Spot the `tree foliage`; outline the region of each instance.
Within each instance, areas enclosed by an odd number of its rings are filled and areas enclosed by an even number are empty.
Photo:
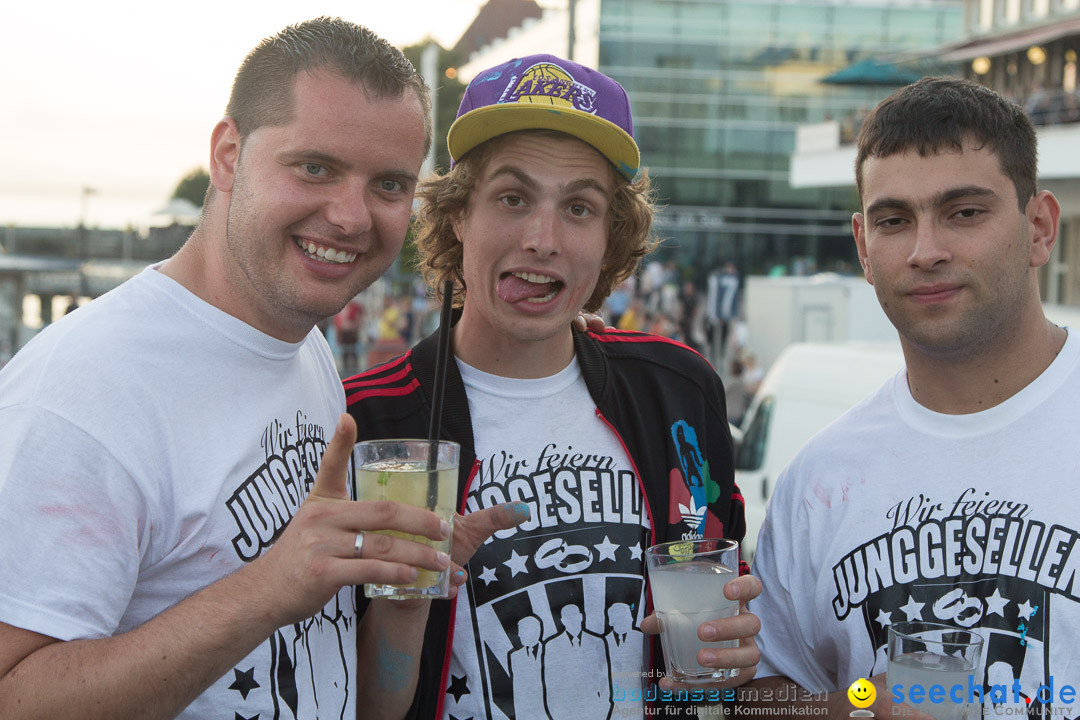
[[[210,182],[210,178],[206,170],[200,167],[191,171],[179,181],[172,195],[172,199],[181,198],[189,201],[198,207],[202,207]]]

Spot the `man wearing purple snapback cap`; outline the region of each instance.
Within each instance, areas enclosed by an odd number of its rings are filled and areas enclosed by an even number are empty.
[[[547,54],[516,59],[481,73],[471,82],[447,137],[453,168],[419,189],[423,202],[417,243],[423,272],[433,288],[453,279],[457,312],[445,390],[442,437],[462,444],[458,510],[465,516],[508,501],[528,507],[529,520],[486,541],[469,562],[469,580],[455,601],[418,607],[417,621],[427,619],[422,652],[417,626],[387,629],[387,657],[400,658],[400,674],[417,673],[419,689],[407,716],[421,718],[575,718],[642,717],[657,693],[655,679],[662,675],[645,574],[643,550],[653,543],[709,536],[741,539],[744,529],[742,499],[733,483],[732,451],[720,378],[698,353],[665,338],[617,330],[577,332],[570,325],[579,311],[595,311],[653,247],[651,186],[640,166],[627,93],[616,81],[594,70]],[[347,403],[363,438],[425,436],[432,407],[437,342],[433,335],[404,356],[345,381]],[[699,655],[710,667],[745,668],[732,685],[754,676],[757,619],[745,612],[737,617],[705,623],[700,634],[708,640],[741,639],[743,646]],[[745,602],[760,592],[758,580],[746,575],[728,585],[728,596]]]
[[[596,70],[549,55],[534,55],[521,59],[516,59],[480,74],[469,85],[459,108],[458,119],[448,132],[448,146],[455,161],[491,138],[516,131],[547,129],[571,135],[587,143],[607,159],[623,177],[632,182],[638,171],[639,150],[632,136],[632,119],[628,95],[616,81]],[[537,112],[537,107],[546,109],[547,113]]]

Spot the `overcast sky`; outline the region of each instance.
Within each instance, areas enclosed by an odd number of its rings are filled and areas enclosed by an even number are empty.
[[[337,15],[368,26],[401,48],[431,36],[445,46],[454,45],[484,0],[189,0],[174,4],[121,0],[80,1],[17,0],[0,3],[0,92],[0,224],[75,226],[81,213],[83,186],[97,190],[85,202],[89,226],[117,227],[144,222],[152,212],[165,205],[178,180],[193,168],[206,165],[211,129],[223,113],[233,76],[245,54],[262,38],[289,24],[320,15]]]

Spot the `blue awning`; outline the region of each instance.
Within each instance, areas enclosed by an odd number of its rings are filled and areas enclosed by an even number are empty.
[[[900,87],[917,81],[921,78],[919,74],[900,68],[890,63],[881,62],[868,58],[859,61],[827,76],[820,81],[823,83],[841,85],[863,85]]]

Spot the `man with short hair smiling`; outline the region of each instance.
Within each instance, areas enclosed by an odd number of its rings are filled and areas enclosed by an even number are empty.
[[[984,635],[983,668],[1010,668],[1026,696],[1034,697],[1039,686],[1075,682],[1080,661],[1076,637],[1080,608],[1071,569],[1078,524],[1072,502],[1080,459],[1075,436],[1080,396],[1080,340],[1043,316],[1037,270],[1046,263],[1057,239],[1059,204],[1051,193],[1036,188],[1036,134],[1020,108],[983,86],[959,79],[928,78],[895,92],[870,114],[859,133],[856,174],[862,209],[852,221],[860,262],[887,316],[898,330],[907,368],[807,444],[779,478],[754,560],[765,590],[751,606],[762,619],[760,690],[794,684],[813,691],[829,691],[830,718],[847,717],[852,708],[843,694],[861,676],[877,684],[876,716],[889,717],[896,709],[884,687],[888,626],[903,621],[925,620],[976,630]],[[1052,708],[1077,717],[1075,700],[1055,697]],[[989,692],[980,673],[972,683]]]
[[[418,609],[417,623],[428,617],[413,717],[599,717],[643,715],[641,675],[660,665],[659,646],[645,647],[643,631],[656,633],[655,617],[648,616],[643,549],[654,543],[704,536],[741,539],[744,529],[742,501],[733,482],[732,450],[720,379],[704,359],[682,344],[636,332],[574,332],[569,323],[580,310],[595,311],[652,247],[650,187],[634,141],[628,96],[617,82],[594,70],[547,54],[516,59],[479,73],[470,84],[447,140],[454,167],[423,187],[417,244],[425,277],[434,289],[451,279],[460,313],[453,325],[442,436],[463,446],[457,498],[464,517],[507,500],[529,507],[531,519],[482,546],[469,565],[471,580],[456,601]],[[424,435],[429,427],[437,342],[433,335],[404,356],[345,381],[347,399],[362,438]],[[753,675],[757,619],[745,614],[704,624],[703,638],[743,640],[740,648],[701,651],[706,666],[745,669],[735,684]],[[507,659],[515,647],[517,622],[528,615],[540,619],[545,646],[543,686],[532,689],[533,705],[522,708],[524,692]],[[612,678],[604,640],[607,608],[621,603],[633,610],[627,641],[638,648],[636,674]],[[746,576],[728,584],[729,597],[745,601],[760,590],[756,579]],[[396,649],[412,656],[420,638],[402,627]],[[573,657],[555,649],[573,644]]]
[[[351,502],[347,474],[354,433],[331,352],[315,322],[332,315],[387,269],[400,250],[410,219],[414,186],[430,140],[428,90],[402,53],[365,28],[339,19],[321,18],[289,27],[264,41],[243,60],[226,113],[211,134],[210,189],[200,224],[180,252],[42,331],[0,374],[0,717],[17,718],[354,718],[361,684],[381,658],[374,635],[357,631],[354,585],[410,582],[419,568],[441,570],[451,558],[416,542],[364,532],[386,528],[442,540],[450,530],[434,513],[394,503]],[[478,539],[515,520],[501,507],[472,527]],[[375,693],[363,707],[375,713],[388,698]],[[455,554],[471,545],[455,542]]]

